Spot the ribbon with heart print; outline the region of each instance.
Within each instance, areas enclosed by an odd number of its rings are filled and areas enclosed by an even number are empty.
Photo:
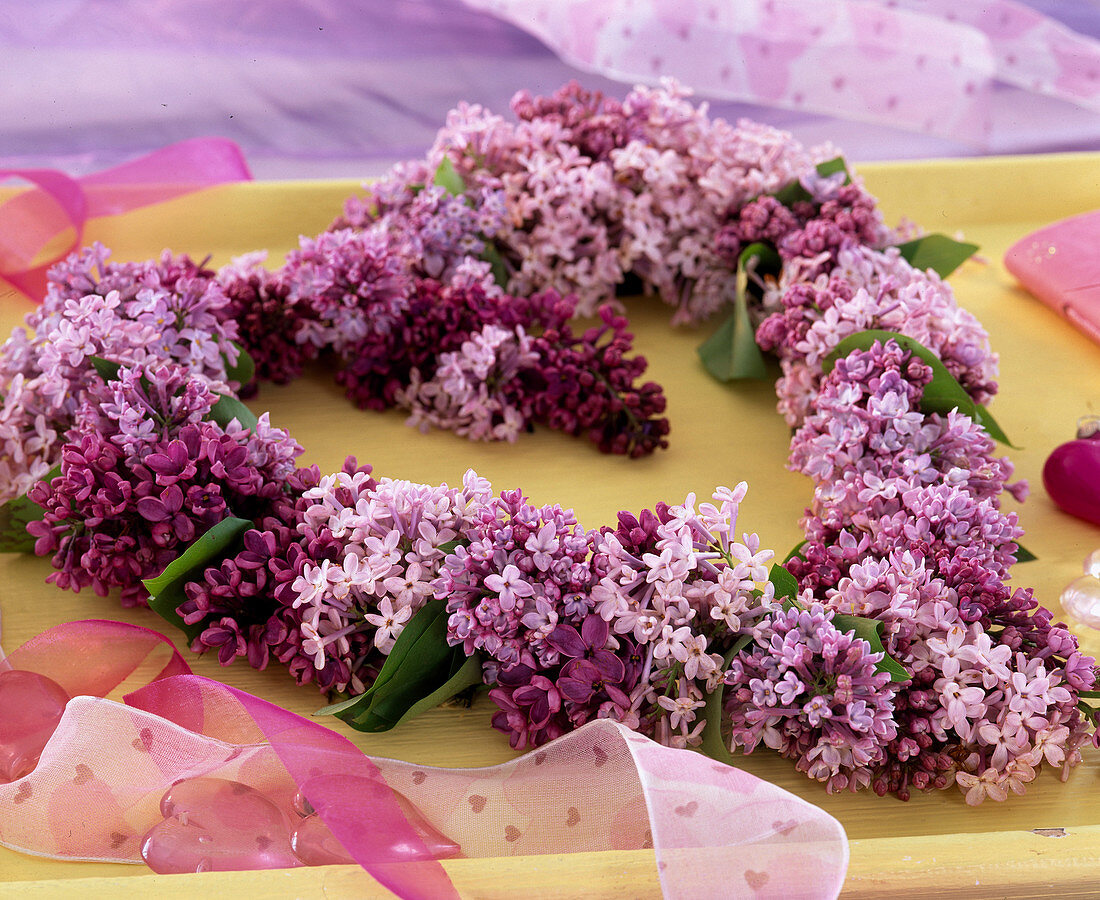
[[[824,812],[777,787],[691,751],[663,747],[617,723],[601,719],[508,763],[481,769],[446,769],[368,757],[334,731],[241,691],[193,674],[165,637],[148,630],[114,622],[86,621],[61,625],[27,642],[0,664],[0,843],[14,849],[61,859],[149,863],[158,872],[218,869],[289,868],[310,864],[357,863],[401,898],[457,897],[439,860],[454,856],[485,857],[654,848],[664,893],[668,898],[728,895],[836,897],[846,872],[848,851],[843,827]],[[108,698],[126,690],[123,703]]]
[[[958,140],[979,148],[990,146],[994,132],[1019,127],[1019,105],[995,97],[995,88],[1006,88],[1010,98],[1049,97],[1092,111],[1100,110],[1100,42],[1017,0],[993,0],[973,5],[950,0],[767,0],[680,0],[676,2],[637,3],[632,0],[464,0],[467,6],[493,14],[535,36],[571,66],[621,81],[651,83],[668,76],[712,99],[745,101],[807,114],[824,114],[853,121],[875,123]]]

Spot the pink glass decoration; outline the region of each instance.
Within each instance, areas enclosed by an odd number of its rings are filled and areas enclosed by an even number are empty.
[[[65,690],[50,678],[30,671],[11,670],[0,672],[0,710],[4,711],[0,719],[0,782],[7,783],[20,779],[33,771],[47,742],[56,729],[69,698]]]
[[[314,812],[312,806],[300,792],[295,798],[295,810],[303,817],[291,837],[292,848],[300,860],[307,865],[355,864],[355,861],[320,818]],[[437,859],[455,858],[461,855],[461,847],[442,834],[426,821],[420,811],[401,793],[392,791],[402,812],[421,838],[430,858]],[[392,847],[390,859],[396,860],[416,860],[426,858],[422,850],[391,841]],[[353,791],[367,790],[373,793],[386,789],[373,783],[355,779],[359,784],[349,789]],[[354,801],[355,797],[353,793],[348,796]]]
[[[142,841],[141,853],[148,866],[159,874],[170,874],[297,867],[301,865],[291,849],[288,822],[280,809],[262,794],[243,783],[217,778],[196,778],[182,781],[170,788],[161,801],[161,811],[165,819],[147,832]]]

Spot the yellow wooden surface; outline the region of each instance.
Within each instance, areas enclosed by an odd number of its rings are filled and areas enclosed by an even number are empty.
[[[809,494],[809,482],[783,469],[789,435],[775,408],[771,384],[723,387],[704,375],[693,350],[706,331],[670,330],[667,307],[641,300],[630,307],[638,347],[650,360],[649,376],[666,386],[672,448],[640,462],[602,456],[586,443],[543,431],[510,445],[476,445],[444,432],[422,435],[404,426],[401,412],[367,413],[352,408],[320,370],[286,388],[265,387],[250,405],[293,433],[306,449],[304,460],[334,471],[349,452],[373,464],[378,475],[454,484],[472,466],[500,488],[523,487],[535,502],[571,505],[587,527],[613,522],[616,510],[641,508],[747,479],[751,487],[739,523],[783,554],[800,539],[797,521]],[[1020,449],[1010,454],[1034,493],[1019,509],[1027,546],[1040,560],[1015,568],[1015,582],[1035,587],[1041,602],[1056,609],[1059,590],[1080,572],[1081,559],[1100,544],[1100,529],[1061,515],[1044,494],[1039,472],[1050,449],[1071,437],[1078,415],[1100,412],[1100,350],[1016,286],[999,261],[1008,245],[1031,230],[1062,217],[1100,207],[1100,155],[865,165],[860,170],[891,222],[904,214],[931,230],[962,233],[982,246],[985,262],[970,262],[951,279],[961,303],[983,322],[1001,356],[1002,390],[991,410]],[[744,768],[822,806],[842,821],[852,842],[852,864],[845,892],[852,897],[921,891],[937,896],[1033,896],[1057,882],[1060,895],[1091,896],[1100,867],[1100,754],[1090,749],[1067,785],[1045,773],[1025,797],[969,809],[955,790],[916,796],[907,804],[869,794],[829,796],[773,755],[762,753],[743,759]],[[266,246],[276,263],[301,234],[313,235],[326,226],[355,185],[349,182],[230,185],[117,219],[93,222],[88,233],[114,249],[116,259],[146,258],[167,247],[221,263],[239,253]],[[165,896],[204,893],[317,896],[327,894],[371,896],[367,875],[347,868],[177,877],[150,876],[143,867],[41,860],[0,849],[0,895],[100,897],[152,891]],[[655,896],[656,870],[648,853],[612,853],[518,859],[451,861],[447,866],[465,896]],[[505,737],[489,729],[490,704],[483,700],[469,710],[438,709],[388,734],[365,736],[332,722],[368,753],[448,766],[493,764],[513,756]],[[79,618],[115,618],[166,631],[148,611],[120,609],[114,599],[66,593],[44,584],[48,561],[2,554],[0,572],[3,645],[9,649],[52,624]],[[277,667],[258,674],[241,663],[223,670],[214,659],[190,659],[197,673],[219,678],[307,715],[323,703],[314,689],[298,687]],[[29,307],[25,300],[0,288],[0,324],[6,333]],[[1100,633],[1074,626],[1088,652],[1100,653]],[[1033,829],[1060,829],[1065,837],[1034,834]]]

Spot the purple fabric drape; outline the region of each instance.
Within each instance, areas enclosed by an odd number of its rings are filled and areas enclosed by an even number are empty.
[[[674,74],[712,102],[712,112],[730,119],[745,115],[791,130],[808,144],[831,138],[855,159],[1100,148],[1100,114],[1081,92],[1031,64],[1014,82],[1004,59],[1014,54],[1000,16],[1013,26],[1035,17],[1087,89],[1100,44],[1100,5],[1074,0],[964,4],[907,0],[834,0],[798,5],[782,0],[657,0],[651,3],[557,0],[551,6],[590,26],[594,15],[618,16],[620,24],[653,8],[671,35],[716,6],[735,24],[761,22],[758,30],[694,33],[688,53],[699,64],[726,54],[735,66],[751,64],[754,54],[806,85],[774,97],[774,78],[734,91],[667,57],[644,71],[621,71],[599,59],[577,59],[577,46],[600,35],[547,32],[534,20],[540,3],[520,0],[271,0],[239,3],[230,18],[214,0],[33,0],[17,0],[0,8],[0,115],[4,124],[0,168],[57,167],[79,175],[190,137],[217,135],[239,142],[258,176],[354,176],[379,172],[396,159],[421,156],[450,108],[463,99],[504,111],[514,90],[550,91],[573,76],[608,93],[621,94],[636,80]],[[859,41],[834,28],[816,56],[828,65],[830,80],[850,85],[868,67],[868,56],[857,46],[885,21],[910,23],[896,48],[908,64],[879,65],[892,90],[877,100],[840,90],[832,103],[819,81],[798,76],[789,58],[827,8],[848,18]],[[909,100],[929,97],[929,86],[914,66],[923,49],[916,42],[963,47],[967,76],[950,82],[957,94],[940,97],[939,115],[925,128],[902,115]],[[788,24],[782,41],[765,21],[770,9]],[[807,9],[805,33],[786,7]],[[991,123],[983,132],[966,110],[975,109]],[[792,103],[799,92],[814,102]]]

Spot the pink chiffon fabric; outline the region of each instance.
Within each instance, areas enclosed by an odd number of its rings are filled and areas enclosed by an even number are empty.
[[[366,756],[337,733],[246,693],[189,673],[187,665],[165,638],[148,630],[113,622],[84,621],[53,628],[11,653],[0,669],[38,672],[58,682],[71,697],[33,772],[0,788],[0,844],[21,851],[60,859],[140,862],[141,835],[162,820],[159,804],[166,790],[182,780],[210,776],[247,784],[290,814],[295,794],[301,791],[342,845],[374,878],[403,898],[457,897],[442,865],[431,858],[397,864],[381,846],[424,847],[393,794],[400,791],[430,826],[460,845],[466,858],[654,848],[665,897],[835,897],[843,881],[849,853],[841,824],[816,807],[768,783],[692,751],[663,747],[617,723],[600,720],[505,764],[481,769],[446,769]],[[363,779],[390,786],[385,791],[355,791]],[[119,702],[107,696],[148,682]]]
[[[36,301],[44,294],[48,267],[82,245],[84,226],[90,218],[117,215],[225,182],[248,180],[252,177],[241,150],[234,142],[219,138],[196,138],[167,146],[132,161],[76,179],[53,169],[0,169],[0,182],[15,177],[34,183],[35,188],[17,193],[0,207],[0,276]],[[58,239],[71,235],[61,248],[53,246]],[[50,247],[46,260],[39,257]]]
[[[1019,126],[1020,108],[993,102],[997,84],[1062,101],[1095,112],[1100,111],[1100,42],[1016,0],[970,3],[953,0],[790,0],[686,0],[647,2],[632,0],[465,0],[467,5],[496,15],[534,35],[572,66],[622,81],[650,83],[669,75],[708,98],[747,101],[765,106],[878,124],[990,148],[996,133]]]
[[[10,0],[0,5],[0,120],[4,122],[0,167],[92,171],[174,141],[208,133],[241,144],[255,173],[266,178],[362,177],[381,174],[396,160],[422,157],[451,109],[464,100],[506,115],[509,98],[519,89],[545,95],[572,78],[616,97],[634,84],[673,75],[729,122],[745,116],[792,132],[808,146],[835,140],[850,161],[1097,149],[1100,144],[1100,119],[1095,100],[1100,10],[1094,0],[996,0],[973,4],[949,0],[506,0],[269,0],[239,3],[229,18],[217,0]],[[930,112],[949,110],[926,131]],[[984,135],[983,113],[994,129]]]

